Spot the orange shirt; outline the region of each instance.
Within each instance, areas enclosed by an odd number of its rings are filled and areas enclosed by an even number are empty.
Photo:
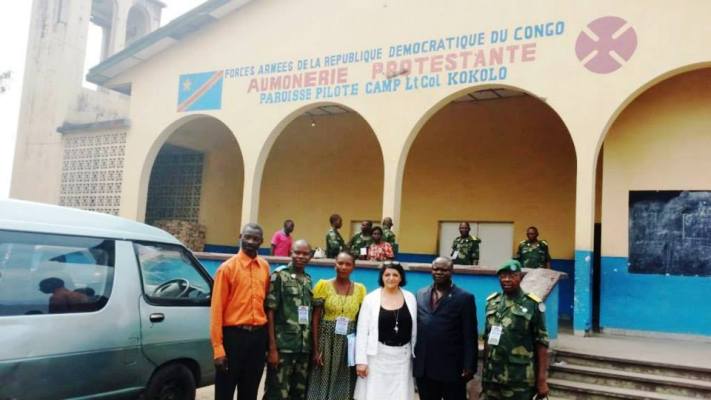
[[[211,312],[210,333],[215,358],[225,356],[222,327],[226,326],[245,325],[259,326],[268,323],[264,307],[264,302],[269,286],[269,263],[261,257],[251,258],[241,251],[224,262],[218,269],[215,276],[211,303]]]

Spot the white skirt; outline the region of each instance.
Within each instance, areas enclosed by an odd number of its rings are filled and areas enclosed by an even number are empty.
[[[354,399],[359,400],[414,400],[414,379],[412,373],[412,352],[410,344],[399,347],[388,346],[378,343],[377,355],[368,356],[368,378],[357,378]]]

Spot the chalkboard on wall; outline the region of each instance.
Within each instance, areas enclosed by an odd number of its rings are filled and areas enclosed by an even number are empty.
[[[630,273],[696,276],[711,276],[711,191],[629,191],[629,269]]]

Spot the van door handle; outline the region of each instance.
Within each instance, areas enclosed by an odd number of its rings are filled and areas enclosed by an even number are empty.
[[[162,313],[153,313],[149,315],[149,320],[154,323],[161,322],[165,319],[165,315]]]

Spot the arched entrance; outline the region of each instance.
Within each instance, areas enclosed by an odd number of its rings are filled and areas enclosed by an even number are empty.
[[[371,127],[361,115],[346,106],[335,104],[306,107],[303,113],[292,119],[278,135],[270,150],[264,166],[260,191],[259,222],[264,228],[266,237],[263,246],[268,247],[271,235],[282,227],[284,220],[291,219],[295,222],[294,237],[307,239],[314,247],[325,247],[325,235],[329,228],[329,216],[334,213],[341,214],[343,221],[342,236],[347,241],[353,233],[351,227],[355,222],[367,219],[377,220],[381,217],[383,185],[383,160],[380,145]]]
[[[711,142],[711,68],[707,67],[687,72],[681,72],[655,83],[629,102],[611,123],[599,156],[603,158],[600,220],[602,225],[600,305],[600,326],[604,332],[651,331],[688,335],[711,335],[711,327],[697,317],[711,313],[706,297],[711,288],[711,216],[711,158],[708,154]]]
[[[239,146],[229,128],[215,117],[199,116],[176,126],[173,131],[167,134],[167,139],[160,148],[151,169],[145,218],[146,223],[153,224],[169,231],[188,244],[193,244],[193,250],[229,251],[234,249],[239,238],[244,172],[243,161]],[[204,239],[199,238],[200,230],[204,230]]]
[[[542,238],[550,243],[553,268],[572,274],[574,262],[576,159],[575,149],[567,128],[556,112],[537,97],[515,88],[491,87],[483,89],[477,88],[455,94],[450,101],[439,106],[418,131],[407,155],[403,180],[400,237],[403,256],[411,259],[425,261],[439,254],[448,255],[460,221],[470,221],[472,233],[482,239],[480,265],[495,266],[514,255],[520,241],[526,239],[526,228],[536,225]],[[572,316],[572,278],[561,283],[561,315]]]

